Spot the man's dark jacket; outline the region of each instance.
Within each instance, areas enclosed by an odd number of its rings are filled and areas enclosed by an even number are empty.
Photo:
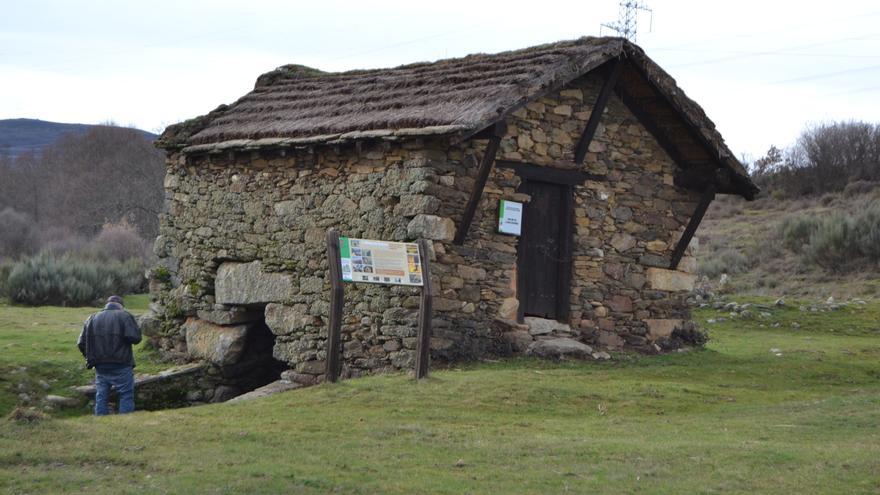
[[[120,364],[134,367],[134,360],[131,346],[141,341],[141,333],[133,316],[116,304],[108,304],[102,311],[91,316],[87,319],[78,340],[77,345],[87,361],[87,367],[92,368],[97,365],[108,364]]]

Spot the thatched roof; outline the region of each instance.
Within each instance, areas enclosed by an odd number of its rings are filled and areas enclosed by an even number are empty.
[[[234,149],[338,143],[363,139],[403,139],[414,136],[451,135],[465,139],[508,115],[526,103],[552,91],[618,57],[626,58],[635,76],[622,76],[620,85],[632,87],[631,93],[645,99],[648,90],[660,102],[657,106],[658,126],[664,127],[670,114],[675,114],[674,132],[689,134],[687,144],[701,153],[691,153],[694,165],[711,161],[728,169],[751,184],[743,167],[735,158],[700,107],[684,95],[672,78],[644,54],[640,48],[620,38],[586,38],[494,54],[480,54],[428,63],[419,63],[392,68],[329,73],[298,65],[284,66],[258,77],[254,90],[229,106],[221,106],[210,114],[168,127],[157,143],[161,147],[193,153]],[[680,161],[688,160],[683,152]]]

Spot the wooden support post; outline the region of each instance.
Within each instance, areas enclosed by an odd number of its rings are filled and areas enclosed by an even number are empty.
[[[622,58],[618,58],[613,61],[611,67],[593,107],[588,121],[576,147],[574,161],[578,164],[582,164],[591,142],[594,136],[605,108],[617,82],[623,63]]]
[[[419,320],[417,350],[415,369],[415,375],[416,379],[421,379],[427,377],[430,357],[430,342],[432,331],[433,309],[433,300],[434,294],[431,280],[431,276],[428,241],[422,239],[418,242],[422,265],[423,284],[421,294]]]
[[[490,138],[480,164],[477,178],[455,235],[454,242],[457,246],[463,244],[470,226],[493,164],[502,138],[506,132],[507,126],[503,120],[494,125],[494,133]]]
[[[344,299],[344,290],[342,276],[340,252],[339,235],[334,229],[329,229],[326,236],[327,251],[331,289],[326,354],[325,380],[329,382],[336,382],[340,374],[341,340],[341,327]]]
[[[669,268],[673,270],[677,269],[680,261],[683,256],[685,251],[703,218],[711,202],[715,197],[715,185],[710,185],[703,194],[686,228],[673,252]]]

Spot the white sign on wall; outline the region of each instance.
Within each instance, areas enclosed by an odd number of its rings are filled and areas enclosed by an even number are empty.
[[[418,245],[414,243],[404,243],[352,238],[340,237],[340,258],[343,281],[401,285],[423,286],[422,265]]]
[[[523,204],[522,203],[505,200],[501,200],[499,206],[499,216],[498,231],[501,233],[514,235],[518,236],[521,235],[521,231]]]

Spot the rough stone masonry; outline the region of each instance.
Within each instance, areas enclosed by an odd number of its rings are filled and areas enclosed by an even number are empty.
[[[316,383],[324,370],[329,284],[324,240],[327,229],[333,227],[343,235],[396,241],[431,240],[436,301],[431,353],[435,361],[458,361],[525,351],[534,341],[563,336],[601,349],[655,350],[654,344],[690,320],[684,296],[694,285],[694,258],[686,255],[676,271],[668,270],[670,255],[696,206],[698,193],[674,185],[675,163],[621,101],[612,96],[581,168],[606,178],[574,186],[573,270],[569,319],[558,332],[531,331],[529,325],[517,323],[517,237],[496,233],[498,200],[529,201],[529,196],[518,191],[521,180],[512,169],[495,167],[484,190],[465,243],[459,247],[451,242],[474,182],[487,141],[483,138],[459,142],[444,136],[284,148],[234,149],[212,153],[170,152],[167,159],[166,206],[154,252],[160,261],[150,274],[154,312],[147,334],[164,353],[186,359],[205,359],[226,370],[240,360],[250,324],[264,321],[274,336],[273,356],[291,368],[287,375],[299,383]],[[416,343],[417,290],[401,287],[349,284],[346,289],[343,329],[343,377],[412,368]],[[497,159],[572,170],[574,147],[590,115],[603,79],[590,73],[510,114]]]

